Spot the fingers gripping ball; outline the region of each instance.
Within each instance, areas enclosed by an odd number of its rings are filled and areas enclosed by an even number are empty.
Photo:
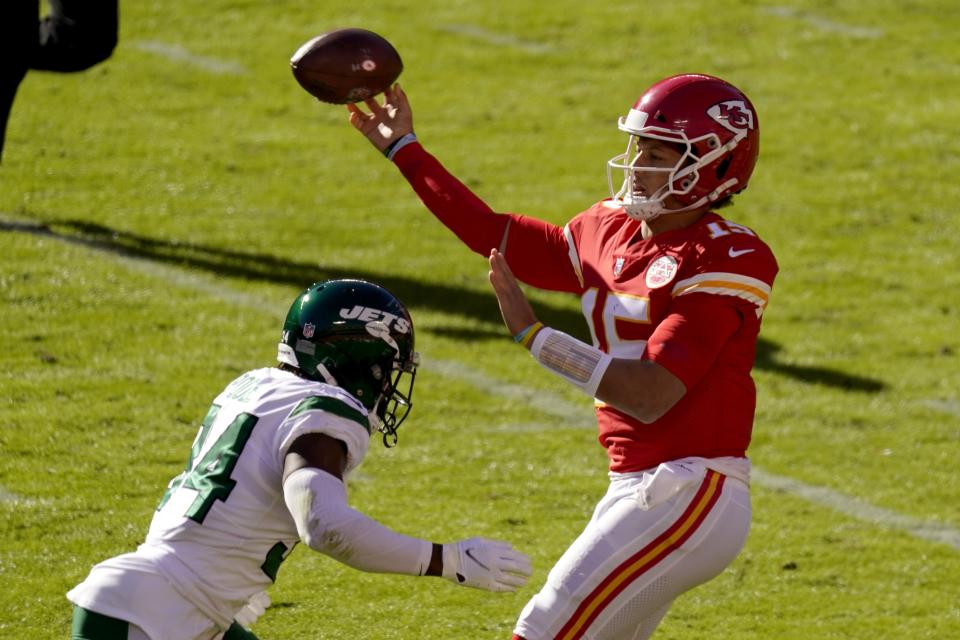
[[[403,65],[399,53],[385,38],[371,31],[355,28],[349,28],[326,32],[304,43],[293,55],[290,62],[294,77],[305,90],[321,101],[336,104],[345,104],[359,102],[383,92],[396,81],[403,69]]]

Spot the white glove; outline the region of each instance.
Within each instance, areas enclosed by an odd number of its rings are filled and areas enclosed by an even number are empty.
[[[262,591],[252,596],[244,606],[234,616],[236,622],[248,630],[265,611],[272,603],[270,598],[267,593]]]
[[[506,542],[477,537],[466,540],[442,545],[443,577],[459,585],[498,592],[513,592],[525,585],[532,572],[531,562],[527,555],[514,549]]]

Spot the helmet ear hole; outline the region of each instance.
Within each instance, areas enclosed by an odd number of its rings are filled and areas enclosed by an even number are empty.
[[[722,180],[729,168],[732,161],[732,155],[728,154],[718,165],[716,169],[716,176],[718,180]]]

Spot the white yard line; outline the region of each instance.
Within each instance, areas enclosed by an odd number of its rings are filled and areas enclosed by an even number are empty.
[[[517,49],[534,54],[543,54],[552,52],[555,48],[551,45],[522,39],[515,36],[491,31],[470,24],[449,24],[438,26],[437,30],[462,36],[477,41],[501,47]]]
[[[900,530],[919,538],[949,545],[960,551],[960,531],[943,524],[902,515],[826,488],[809,485],[791,478],[770,473],[753,465],[751,472],[751,482],[767,489],[782,491],[854,518],[891,529]],[[582,405],[573,404],[550,392],[506,383],[454,361],[440,361],[426,360],[425,364],[436,367],[446,376],[462,380],[483,391],[495,396],[525,399],[528,405],[560,419],[560,426],[569,427],[573,423],[582,423],[594,429],[593,413],[586,402]],[[540,430],[542,424],[532,425],[519,425],[512,428],[517,431]]]
[[[938,399],[931,399],[923,402],[923,405],[938,411],[956,416],[960,416],[960,401],[954,399],[950,400]]]
[[[22,500],[22,498],[16,494],[8,491],[0,484],[0,503],[14,503],[18,502]]]
[[[776,475],[754,467],[751,473],[751,480],[767,488],[782,491],[820,505],[828,507],[845,515],[892,529],[900,530],[919,538],[947,544],[960,551],[960,531],[942,524],[902,515],[892,511],[872,505],[829,489],[806,484],[791,478]]]
[[[133,41],[132,46],[140,50],[159,55],[168,59],[188,65],[218,75],[243,75],[247,73],[247,69],[242,65],[234,61],[220,59],[194,54],[179,44],[172,44],[155,41]]]
[[[0,484],[0,506],[12,506],[18,508],[34,507],[35,506],[42,503],[47,503],[48,501],[41,501],[31,498],[26,498],[8,490]]]
[[[917,538],[947,544],[960,551],[960,530],[938,523],[902,515],[826,488],[809,485],[799,481],[767,472],[754,466],[752,470],[752,480],[761,487],[784,492],[836,511],[844,515],[891,529],[903,531]],[[267,311],[280,319],[285,311],[281,304],[233,289],[220,280],[176,267],[159,264],[149,259],[124,254],[119,250],[77,237],[58,235],[36,223],[13,220],[0,216],[0,230],[20,231],[95,249],[127,267],[180,287],[202,292],[214,298],[261,313]],[[424,368],[464,382],[478,390],[497,397],[522,400],[529,406],[555,419],[557,426],[568,428],[582,424],[586,428],[594,428],[593,412],[588,401],[573,403],[551,392],[507,382],[456,361],[424,357]],[[510,427],[516,431],[538,430],[544,427],[541,422]],[[0,488],[0,502],[8,501],[7,496],[14,496]]]
[[[552,417],[563,426],[582,426],[591,429],[595,428],[594,415],[588,403],[577,404],[571,403],[555,395],[528,387],[512,384],[493,377],[480,371],[470,368],[457,361],[428,358],[424,356],[425,369],[432,370],[448,377],[455,378],[491,395],[504,398],[522,400],[526,405]],[[525,431],[531,425],[524,425]]]
[[[777,6],[759,7],[763,13],[779,17],[801,21],[820,30],[858,38],[871,39],[878,39],[884,36],[885,32],[881,29],[844,24],[791,7]]]

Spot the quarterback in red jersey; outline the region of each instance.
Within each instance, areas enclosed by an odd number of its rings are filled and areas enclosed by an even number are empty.
[[[752,429],[756,392],[751,376],[760,324],[778,268],[772,252],[751,229],[728,220],[716,212],[747,186],[758,155],[759,134],[756,110],[741,90],[718,78],[686,73],[661,80],[645,91],[618,125],[628,138],[626,151],[607,162],[611,197],[600,201],[561,227],[521,215],[495,213],[423,148],[414,135],[411,107],[399,85],[387,92],[385,104],[366,100],[369,113],[349,104],[351,123],[396,164],[428,208],[473,250],[490,258],[490,276],[508,330],[543,366],[595,398],[600,442],[608,451],[611,483],[583,532],[553,567],[542,590],[527,603],[514,630],[514,640],[648,639],[677,595],[720,574],[734,559],[745,542],[751,516],[747,451]],[[591,333],[592,345],[541,324],[517,283],[578,294]]]

